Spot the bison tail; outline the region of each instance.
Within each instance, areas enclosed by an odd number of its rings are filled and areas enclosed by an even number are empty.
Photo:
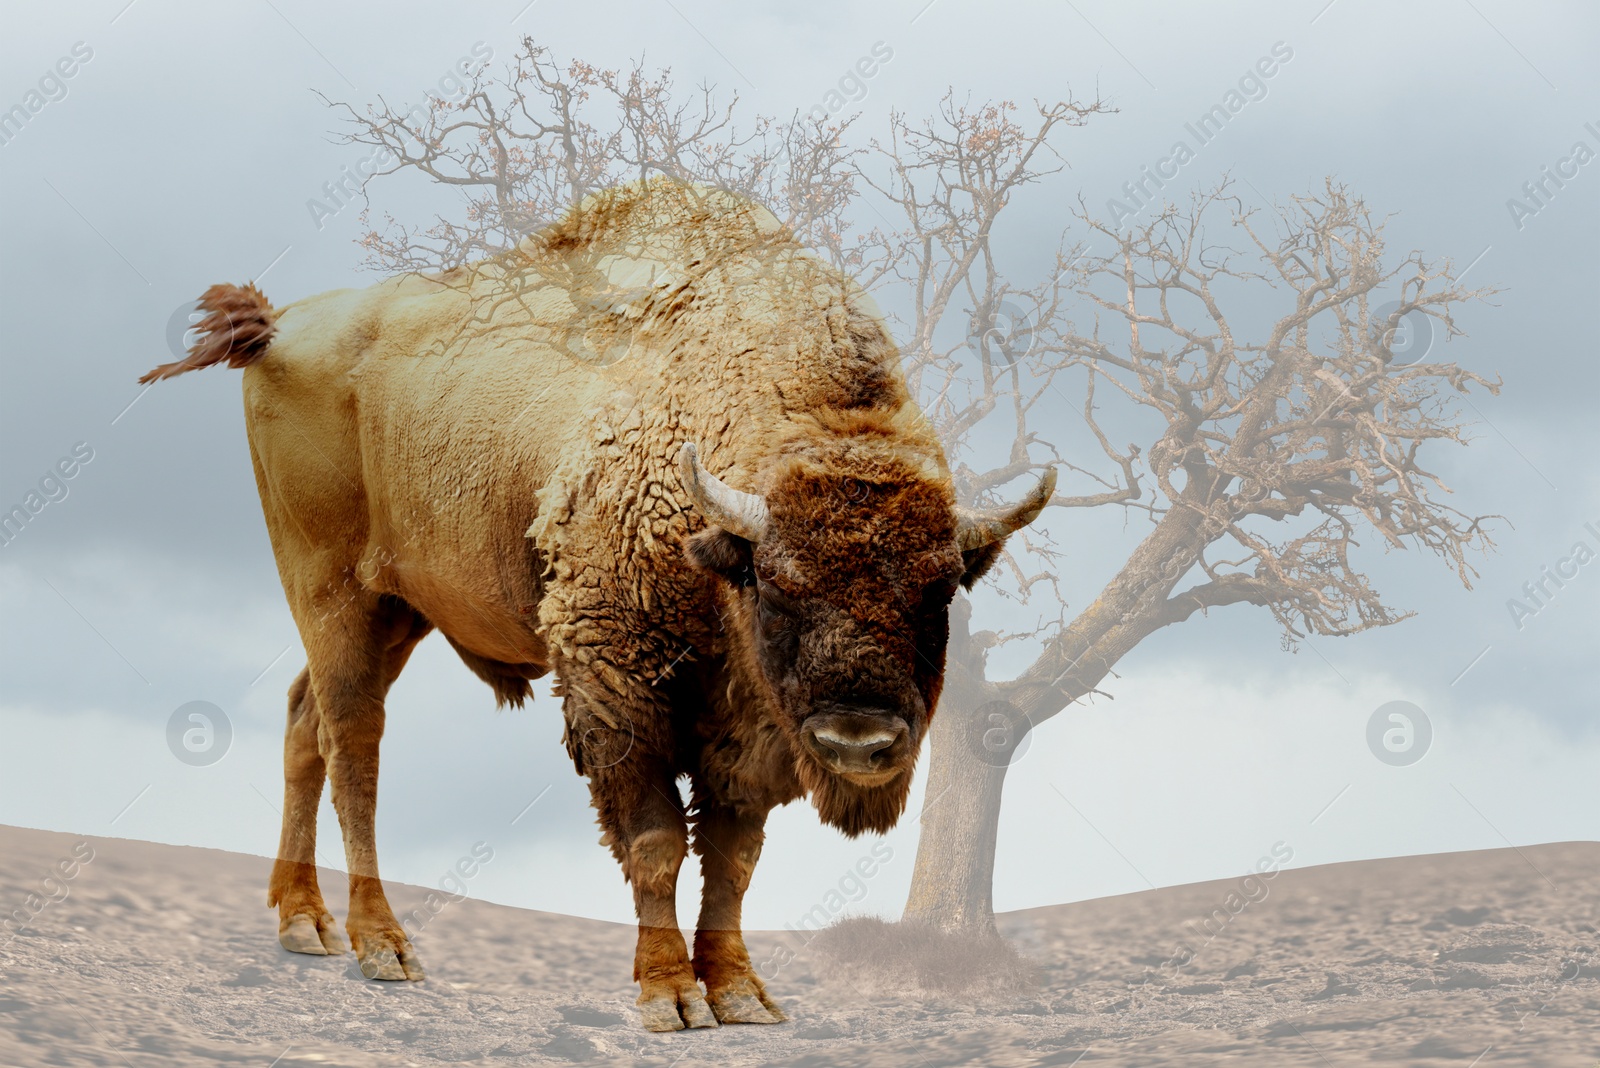
[[[262,292],[251,283],[241,286],[226,284],[212,285],[200,298],[199,309],[206,314],[194,328],[200,333],[183,360],[157,366],[139,379],[140,384],[150,383],[223,362],[234,368],[242,368],[259,360],[266,352],[276,328],[276,313]]]

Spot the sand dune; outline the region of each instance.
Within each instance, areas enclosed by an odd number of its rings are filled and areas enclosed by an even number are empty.
[[[998,997],[926,990],[791,934],[752,933],[751,952],[757,961],[795,956],[770,985],[792,1017],[786,1025],[658,1035],[638,1029],[627,979],[634,933],[630,927],[470,901],[448,904],[415,938],[430,975],[422,985],[362,981],[351,955],[336,959],[291,955],[276,947],[274,914],[264,907],[267,859],[216,851],[0,827],[0,901],[11,918],[0,938],[0,1064],[158,1066],[200,1064],[361,1066],[477,1062],[488,1064],[789,1065],[1312,1065],[1362,1064],[1595,1067],[1600,1054],[1600,843],[1573,843],[1351,863],[1282,872],[1263,890],[1230,880],[1007,914],[1000,927],[1038,970],[1032,988]],[[428,889],[389,884],[397,912],[422,904]],[[323,884],[334,914],[343,916],[342,877],[326,872]]]

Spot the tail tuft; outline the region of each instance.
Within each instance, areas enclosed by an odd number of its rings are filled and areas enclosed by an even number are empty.
[[[156,367],[138,379],[142,385],[226,361],[229,367],[242,368],[258,360],[265,354],[275,331],[276,314],[263,293],[252,284],[243,285],[219,284],[209,287],[199,300],[199,309],[208,314],[195,326],[200,334],[184,359]]]

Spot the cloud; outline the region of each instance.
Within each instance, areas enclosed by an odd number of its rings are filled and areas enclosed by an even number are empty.
[[[1294,673],[1183,658],[1144,657],[1124,669],[1113,700],[1078,705],[1037,729],[1027,753],[1008,775],[996,870],[996,908],[1013,909],[1119,893],[1242,874],[1274,841],[1290,842],[1298,865],[1600,837],[1600,790],[1587,770],[1600,762],[1600,728],[1572,738],[1525,705],[1503,704],[1476,710],[1448,687],[1386,673],[1362,674],[1348,685],[1324,677],[1319,665]],[[1395,699],[1416,702],[1431,720],[1434,739],[1425,757],[1407,768],[1385,765],[1367,748],[1366,725],[1376,708]]]

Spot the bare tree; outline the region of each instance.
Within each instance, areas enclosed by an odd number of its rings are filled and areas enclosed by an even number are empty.
[[[561,67],[546,49],[525,36],[511,63],[498,76],[481,64],[458,93],[403,110],[383,100],[359,110],[347,103],[327,102],[348,120],[341,141],[372,148],[377,167],[362,185],[397,174],[414,172],[461,198],[427,224],[397,220],[390,212],[374,227],[369,201],[362,214],[367,267],[384,273],[425,272],[438,284],[470,293],[472,313],[452,336],[438,340],[441,351],[510,320],[498,314],[508,302],[523,305],[544,282],[533,270],[525,237],[553,222],[586,197],[631,180],[663,175],[752,199],[773,212],[784,230],[869,287],[886,270],[888,241],[878,229],[859,230],[845,215],[857,200],[855,157],[863,152],[844,139],[850,121],[829,124],[795,114],[786,122],[757,114],[742,126],[736,121],[737,95],[720,104],[712,87],[703,85],[681,100],[668,69],[649,73],[639,61],[626,71],[601,69],[576,60]],[[569,258],[567,288],[600,306],[624,305],[647,279],[617,279],[604,264]],[[613,361],[626,351],[628,319],[610,340],[578,333],[558,341],[574,358],[596,364]]]
[[[1246,602],[1272,611],[1289,646],[1310,635],[1341,636],[1398,622],[1412,614],[1388,607],[1349,555],[1365,529],[1392,547],[1424,549],[1443,558],[1467,587],[1475,575],[1467,554],[1493,545],[1482,516],[1467,516],[1438,499],[1449,488],[1421,462],[1424,442],[1467,440],[1449,396],[1477,385],[1496,393],[1498,385],[1448,362],[1402,364],[1390,343],[1402,322],[1422,315],[1455,337],[1454,308],[1489,294],[1455,283],[1449,262],[1432,263],[1416,251],[1386,263],[1382,225],[1359,199],[1331,180],[1319,195],[1297,197],[1266,226],[1223,186],[1123,232],[1078,210],[1090,240],[1059,257],[1054,278],[1020,297],[1037,310],[1030,352],[999,361],[985,350],[981,388],[965,407],[980,412],[1008,407],[1013,430],[1008,463],[983,475],[969,474],[964,488],[980,492],[1060,458],[1037,429],[1040,414],[1061,415],[1063,396],[1082,397],[1079,416],[1101,459],[1097,473],[1083,459],[1067,464],[1086,492],[1060,495],[1050,503],[1064,509],[1114,507],[1137,513],[1148,529],[1127,560],[1084,611],[1030,633],[1042,646],[1034,662],[1012,680],[989,679],[985,656],[1002,636],[970,629],[970,611],[953,618],[946,694],[930,737],[932,760],[907,917],[951,929],[993,930],[992,873],[1001,792],[1010,758],[1030,730],[1097,688],[1121,657],[1162,628],[1217,607]],[[1007,291],[987,268],[975,287],[974,307],[992,310]],[[1080,332],[1063,315],[1069,298],[1092,310],[1092,325]],[[1022,600],[1040,579],[1014,567],[1010,577]],[[1142,431],[1144,444],[1117,446],[1114,427]],[[964,431],[972,419],[952,407],[941,425]],[[1242,252],[1207,239],[1207,224],[1244,246]]]
[[[461,93],[403,111],[382,100],[359,111],[349,104],[328,102],[349,120],[342,141],[379,149],[382,163],[367,180],[410,171],[461,194],[460,206],[423,227],[385,215],[383,226],[363,235],[368,267],[381,271],[447,272],[475,260],[513,256],[524,235],[550,223],[589,194],[627,181],[662,174],[742,193],[767,206],[804,243],[827,254],[843,269],[861,268],[867,249],[881,247],[882,239],[869,232],[857,238],[845,214],[856,198],[854,155],[843,137],[850,122],[826,123],[795,115],[788,123],[756,115],[743,130],[734,121],[738,95],[719,105],[712,86],[700,86],[686,103],[678,101],[670,70],[648,73],[640,62],[627,71],[599,69],[576,60],[561,68],[545,48],[526,37],[509,67],[498,78],[481,65]]]
[[[1015,536],[991,588],[1021,605],[1045,605],[1031,629],[973,630],[971,602],[954,604],[944,696],[932,730],[922,831],[906,918],[953,930],[993,933],[992,872],[1002,791],[1010,758],[1029,730],[1095,691],[1122,656],[1162,628],[1223,605],[1249,603],[1271,610],[1290,645],[1308,635],[1344,635],[1401,621],[1348,556],[1361,531],[1442,556],[1470,586],[1469,552],[1492,545],[1483,524],[1437,499],[1448,488],[1420,462],[1427,440],[1466,441],[1449,395],[1498,385],[1446,362],[1404,364],[1389,343],[1397,327],[1421,317],[1456,336],[1453,308],[1489,293],[1459,286],[1450,266],[1414,253],[1386,260],[1382,221],[1334,181],[1265,222],[1222,186],[1124,231],[1076,211],[1087,241],[1060,245],[1050,277],[1026,289],[1011,286],[998,261],[996,233],[1013,198],[1065,165],[1052,140],[1109,110],[1102,102],[1038,104],[1022,118],[1012,102],[972,105],[949,94],[926,122],[892,114],[886,138],[853,149],[845,139],[850,125],[755,117],[744,131],[708,86],[678,104],[669,72],[603,71],[575,61],[563,69],[528,39],[499,81],[480,71],[460,98],[401,114],[385,105],[349,114],[351,142],[386,148],[393,161],[378,174],[417,171],[465,196],[459,211],[419,229],[394,222],[364,237],[371,267],[446,272],[477,259],[514,257],[522,236],[591,192],[627,179],[665,173],[740,192],[766,204],[798,237],[889,298],[910,383],[946,442],[961,503],[980,506],[1001,486],[1054,464],[1068,472],[1052,508],[1120,508],[1148,528],[1124,564],[1089,606],[1070,619],[1058,583],[1060,552],[1038,527]],[[990,679],[986,654],[1001,641],[1033,640],[1037,658],[1014,679]],[[1058,421],[1070,409],[1091,457],[1066,455]],[[861,230],[846,215],[860,205],[883,215],[883,225]],[[1088,311],[1088,326],[1074,326],[1071,309]]]

